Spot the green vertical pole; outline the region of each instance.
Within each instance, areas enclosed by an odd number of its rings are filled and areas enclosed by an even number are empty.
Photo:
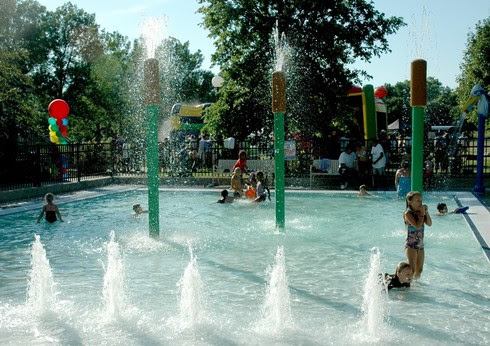
[[[411,166],[411,190],[416,191],[423,192],[423,158],[424,114],[424,107],[412,107],[412,143]]]
[[[411,190],[423,193],[423,158],[424,124],[424,108],[426,105],[426,74],[427,64],[425,60],[420,59],[412,61],[411,67],[411,96],[410,101],[412,108],[412,128],[411,181]]]
[[[274,114],[274,150],[275,184],[276,203],[275,207],[276,213],[276,228],[283,232],[285,225],[285,197],[284,146],[284,114],[286,109],[285,74],[279,71],[277,71],[272,74],[272,110]]]
[[[284,150],[284,113],[274,113],[274,140],[275,180],[276,202],[275,208],[276,210],[276,227],[283,230],[285,226],[285,193]]]
[[[367,131],[365,135],[365,139],[372,139],[378,137],[377,132],[377,124],[376,109],[375,102],[374,89],[373,85],[368,84],[363,87],[364,97],[364,110],[366,126],[365,127]]]
[[[145,92],[145,97],[147,108],[146,116],[147,120],[147,174],[148,196],[149,224],[149,233],[151,237],[159,237],[159,175],[158,140],[158,121],[160,97],[159,80],[159,72],[158,61],[155,59],[146,59],[144,68]]]

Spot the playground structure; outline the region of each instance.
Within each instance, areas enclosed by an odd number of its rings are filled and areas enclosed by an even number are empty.
[[[181,139],[189,134],[198,137],[201,130],[204,126],[204,117],[206,108],[212,105],[212,103],[205,103],[196,105],[177,103],[173,105],[171,112],[171,130],[170,134],[171,138]]]
[[[353,87],[348,92],[349,104],[358,110],[354,114],[354,120],[353,137],[362,138],[366,140],[378,137],[378,134],[383,130],[387,131],[387,110],[382,98],[386,97],[386,89],[382,87],[375,88],[369,84],[362,87]]]

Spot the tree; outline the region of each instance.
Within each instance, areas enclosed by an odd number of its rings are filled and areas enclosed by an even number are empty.
[[[468,38],[466,48],[461,66],[461,74],[458,78],[459,85],[457,91],[460,107],[467,101],[473,86],[478,83],[488,92],[490,89],[490,17],[477,23],[475,27],[475,32],[468,33]],[[472,112],[468,121],[476,126],[478,122],[476,112]]]
[[[204,26],[208,29],[217,49],[212,58],[213,63],[220,65],[225,82],[220,91],[221,95],[241,94],[240,102],[235,103],[231,97],[221,97],[210,110],[207,118],[210,124],[240,124],[246,119],[246,125],[233,134],[227,128],[217,127],[214,131],[236,136],[241,139],[252,131],[266,127],[270,129],[272,123],[270,105],[270,75],[272,71],[275,44],[270,37],[276,24],[279,31],[285,34],[291,48],[291,63],[287,75],[288,100],[286,126],[291,131],[301,130],[308,135],[328,129],[331,122],[338,120],[340,106],[344,93],[360,75],[367,75],[366,71],[350,70],[348,65],[358,59],[369,61],[373,57],[389,51],[386,36],[395,32],[403,23],[400,17],[388,17],[373,8],[373,3],[364,0],[344,1],[305,1],[261,0],[257,1],[239,0],[230,1],[218,0],[199,0],[202,5],[199,10],[204,16]],[[227,119],[218,121],[219,116]]]
[[[41,116],[37,108],[37,103],[31,92],[33,86],[31,76],[33,62],[37,57],[30,52],[39,38],[40,30],[40,20],[46,9],[34,1],[6,0],[2,2],[0,14],[0,130],[0,144],[4,147],[8,145],[13,146],[17,141],[19,135],[25,137],[31,134],[33,129],[39,130],[39,124]],[[8,164],[4,161],[4,165]]]
[[[456,95],[449,87],[444,87],[441,82],[433,77],[427,78],[427,105],[425,109],[424,123],[429,130],[430,126],[441,125],[453,125],[459,117],[460,113],[458,107]],[[388,123],[398,120],[400,120],[401,125],[409,129],[411,128],[412,120],[412,109],[410,105],[410,81],[407,80],[393,85],[388,84],[385,86],[388,91],[388,95],[385,102],[388,110]]]

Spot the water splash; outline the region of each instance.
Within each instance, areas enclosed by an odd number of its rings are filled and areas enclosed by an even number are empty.
[[[111,317],[115,317],[119,315],[125,301],[124,294],[124,266],[120,255],[119,246],[115,239],[115,231],[110,231],[110,240],[107,245],[108,257],[108,261],[105,276],[104,275],[103,295],[107,314]]]
[[[429,17],[432,13],[425,8],[423,5],[420,21],[418,22],[415,15],[412,15],[411,19],[411,23],[409,29],[409,37],[410,35],[414,44],[414,56],[419,59],[427,59],[431,48],[437,42],[430,42],[431,32]]]
[[[291,55],[291,51],[287,41],[286,36],[284,32],[281,34],[279,31],[278,24],[277,21],[273,30],[274,50],[274,58],[275,62],[274,67],[274,71],[284,71],[286,68],[289,61]]]
[[[189,243],[188,245],[190,256],[190,260],[186,268],[182,277],[177,284],[180,292],[179,311],[180,312],[179,319],[180,328],[189,328],[200,322],[202,318],[202,283],[196,259],[193,253],[191,245]]]
[[[262,318],[258,325],[259,329],[270,332],[280,332],[285,329],[291,327],[293,323],[290,304],[290,294],[288,285],[288,281],[286,273],[285,256],[284,249],[281,245],[277,250],[275,257],[275,265],[271,268],[268,269],[269,279],[266,292],[266,297],[262,309]]]
[[[27,298],[27,304],[35,310],[42,313],[51,309],[55,301],[55,293],[53,276],[49,261],[46,256],[46,252],[40,240],[40,236],[36,234],[34,242],[32,246],[31,255],[31,269],[29,277]]]
[[[156,49],[163,39],[164,38],[163,31],[164,22],[163,18],[155,18],[149,17],[144,20],[140,26],[141,35],[144,41],[147,52],[146,58],[154,58]]]
[[[385,302],[386,293],[379,275],[382,271],[381,264],[381,256],[379,251],[376,247],[371,250],[370,265],[369,272],[364,285],[362,311],[363,316],[361,322],[362,338],[372,341],[376,341],[386,335],[386,327],[384,323],[384,319],[386,311]]]

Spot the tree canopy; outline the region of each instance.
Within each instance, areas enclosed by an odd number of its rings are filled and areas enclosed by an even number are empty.
[[[475,27],[475,31],[468,34],[466,49],[461,66],[461,74],[458,79],[459,85],[456,91],[458,95],[460,106],[467,100],[470,95],[471,90],[474,85],[478,83],[488,92],[490,89],[490,17],[477,23]],[[470,122],[477,125],[477,117],[474,111],[470,116]]]
[[[388,17],[375,9],[372,2],[361,0],[342,1],[260,0],[255,1],[241,0],[198,0],[202,5],[198,11],[203,14],[204,25],[210,32],[210,37],[215,39],[216,53],[211,57],[214,63],[220,65],[225,82],[221,89],[219,101],[208,111],[207,120],[214,131],[227,135],[232,134],[242,138],[251,132],[264,128],[271,129],[270,88],[270,77],[274,63],[274,42],[271,38],[275,26],[284,34],[291,49],[287,71],[287,113],[286,126],[290,132],[301,131],[308,135],[328,129],[331,123],[343,121],[339,109],[346,91],[361,76],[368,72],[353,69],[348,66],[358,59],[368,61],[373,57],[389,51],[386,37],[396,32],[404,23],[400,17]]]
[[[75,141],[86,138],[98,140],[119,135],[130,135],[143,126],[144,110],[142,106],[142,66],[144,58],[142,52],[142,38],[132,41],[117,32],[107,32],[99,27],[93,15],[68,2],[53,11],[48,11],[35,0],[4,0],[1,5],[0,18],[0,143],[16,144],[18,137],[34,139],[48,136],[48,105],[54,99],[62,97],[70,106],[68,138]],[[163,118],[169,114],[172,104],[177,102],[212,101],[215,95],[211,85],[212,72],[200,69],[204,58],[200,51],[191,53],[188,42],[182,43],[174,38],[168,38],[161,42],[159,47],[162,75],[162,101],[161,114]],[[168,80],[170,70],[174,79]]]

